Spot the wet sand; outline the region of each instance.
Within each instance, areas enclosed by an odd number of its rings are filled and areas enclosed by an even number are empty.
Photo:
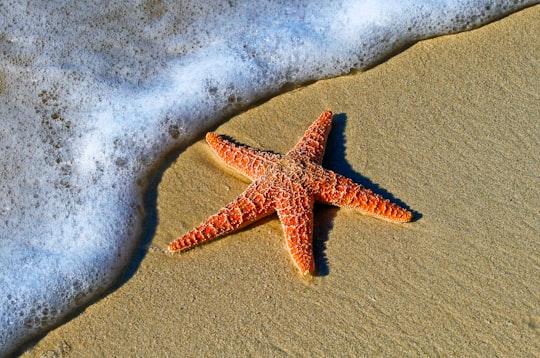
[[[348,210],[322,205],[315,208],[315,251],[318,274],[310,280],[302,279],[288,255],[280,223],[275,216],[219,240],[173,257],[162,253],[170,241],[200,223],[242,192],[250,181],[223,165],[202,139],[184,150],[164,173],[158,188],[157,210],[159,223],[149,249],[134,276],[120,287],[65,324],[49,333],[23,356],[124,356],[209,356],[224,355],[259,356],[540,356],[540,221],[538,217],[540,205],[540,41],[540,6],[532,7],[474,31],[421,42],[369,71],[316,83],[284,94],[233,118],[215,130],[243,143],[278,152],[287,152],[324,109],[332,109],[336,119],[329,139],[324,165],[413,210],[418,218],[409,224],[394,224]]]

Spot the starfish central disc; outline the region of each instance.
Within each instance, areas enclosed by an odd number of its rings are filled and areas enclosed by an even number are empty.
[[[248,177],[253,181],[235,200],[224,207],[206,221],[169,245],[169,251],[174,252],[182,251],[242,228],[261,218],[276,212],[282,224],[290,255],[302,274],[314,273],[315,267],[312,248],[313,222],[313,206],[315,202],[357,209],[364,213],[397,222],[410,222],[413,217],[412,213],[345,177],[321,166],[327,137],[331,127],[332,115],[331,111],[325,111],[308,129],[292,150],[284,155],[260,150],[244,145],[234,143],[221,136],[211,133],[206,134],[206,140],[215,153],[229,165]]]

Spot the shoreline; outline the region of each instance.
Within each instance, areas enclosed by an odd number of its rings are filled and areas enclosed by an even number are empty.
[[[411,224],[393,224],[342,209],[318,206],[315,213],[316,257],[321,275],[306,283],[299,277],[286,251],[280,223],[274,215],[237,233],[172,258],[161,253],[168,243],[234,199],[250,182],[216,160],[203,139],[187,148],[165,172],[158,189],[159,223],[150,249],[133,278],[39,341],[22,356],[35,357],[53,352],[73,356],[165,356],[177,351],[187,355],[327,355],[331,354],[410,355],[460,354],[513,355],[539,354],[540,315],[538,297],[539,286],[533,271],[537,264],[538,243],[534,236],[540,229],[535,213],[539,203],[534,181],[540,171],[538,160],[538,85],[540,78],[537,60],[540,6],[534,6],[472,31],[422,41],[364,73],[326,80],[280,95],[228,121],[216,130],[248,145],[284,153],[323,110],[329,108],[338,116],[329,137],[324,166],[370,186],[375,192],[399,200],[421,216]]]

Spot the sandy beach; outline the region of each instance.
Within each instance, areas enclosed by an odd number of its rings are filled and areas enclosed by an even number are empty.
[[[540,40],[540,6],[535,6],[473,31],[422,41],[369,71],[318,82],[278,96],[229,120],[214,131],[255,147],[283,153],[289,150],[324,109],[331,109],[335,115],[323,165],[413,210],[417,218],[413,223],[394,224],[345,209],[320,205],[315,207],[315,251],[317,275],[308,281],[300,276],[286,249],[282,228],[274,215],[241,231],[179,255],[165,255],[167,244],[209,217],[244,190],[250,181],[223,164],[202,139],[182,151],[162,174],[154,204],[158,222],[147,251],[135,272],[111,293],[41,339],[22,357],[63,357],[276,356],[540,356],[540,192]]]

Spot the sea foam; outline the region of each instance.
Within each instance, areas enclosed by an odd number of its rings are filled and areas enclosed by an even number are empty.
[[[143,183],[151,168],[172,148],[189,143],[202,131],[250,103],[278,93],[287,85],[340,75],[372,66],[407,45],[424,38],[471,29],[538,1],[464,1],[227,1],[77,1],[20,2],[7,0],[0,4],[0,49],[2,53],[0,76],[0,222],[0,355],[7,355],[27,340],[55,325],[65,316],[108,288],[129,261],[141,231]]]

